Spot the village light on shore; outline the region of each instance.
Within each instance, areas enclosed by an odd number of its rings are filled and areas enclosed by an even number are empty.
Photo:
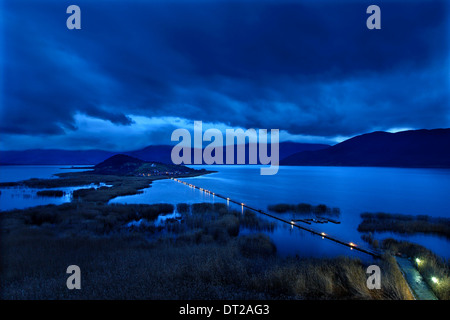
[[[423,261],[418,258],[415,259],[415,260],[418,266],[419,265],[422,263],[422,262]]]
[[[431,279],[433,283],[438,284],[439,282],[439,281],[436,277],[432,277]]]

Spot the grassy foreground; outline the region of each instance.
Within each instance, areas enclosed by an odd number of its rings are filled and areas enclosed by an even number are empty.
[[[445,261],[423,246],[405,241],[398,241],[394,239],[385,239],[382,243],[383,248],[389,251],[393,254],[399,254],[399,253],[408,257],[414,262],[417,269],[429,286],[440,300],[450,300],[450,265],[449,261]],[[433,277],[437,279],[437,282],[432,281]]]
[[[108,205],[101,202],[76,201],[58,206],[52,205],[1,213],[0,218],[1,225],[0,242],[0,298],[5,299],[412,299],[395,261],[389,256],[377,262],[382,271],[382,290],[369,290],[366,285],[366,265],[359,260],[345,257],[329,259],[280,258],[276,253],[276,247],[267,236],[258,232],[276,227],[252,213],[230,210],[225,204],[178,204],[177,209],[182,219],[167,219],[163,225],[157,226],[151,223],[161,214],[171,213],[174,208],[169,204],[149,205]],[[66,286],[66,268],[71,264],[79,265],[82,275],[82,290],[68,290]],[[129,222],[146,221],[129,228]],[[246,235],[240,235],[243,228],[252,231]]]

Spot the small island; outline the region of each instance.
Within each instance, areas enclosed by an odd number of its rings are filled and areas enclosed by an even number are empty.
[[[92,174],[125,176],[148,177],[180,177],[195,176],[211,172],[204,169],[198,170],[181,165],[166,164],[157,162],[150,162],[126,155],[119,154],[111,157],[93,167]]]

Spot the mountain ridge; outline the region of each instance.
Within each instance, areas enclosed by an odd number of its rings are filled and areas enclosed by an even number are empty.
[[[406,167],[429,168],[450,168],[450,129],[430,129],[410,130],[393,133],[378,131],[353,137],[340,143],[321,150],[300,152],[291,155],[280,161],[280,165],[303,166],[363,166],[386,167]]]
[[[138,150],[123,152],[117,152],[94,149],[88,150],[73,150],[51,149],[35,149],[19,151],[0,151],[0,164],[3,165],[95,165],[117,154],[122,154],[141,159],[145,161],[151,161],[163,163],[172,163],[171,158],[171,153],[173,146],[169,145],[151,145]],[[300,151],[309,150],[316,150],[328,147],[330,145],[321,144],[299,143],[287,141],[280,143],[280,159]],[[248,158],[248,144],[246,144],[246,158]]]

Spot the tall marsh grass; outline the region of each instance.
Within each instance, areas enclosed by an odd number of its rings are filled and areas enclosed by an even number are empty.
[[[273,253],[273,246],[267,236],[251,236],[231,238],[226,242],[212,241],[186,242],[171,238],[162,238],[157,241],[149,241],[141,234],[100,237],[55,237],[42,228],[0,235],[0,280],[2,284],[0,298],[5,299],[409,299],[408,292],[402,286],[402,278],[382,265],[382,290],[367,290],[365,271],[368,266],[355,258],[318,259],[282,258]],[[65,283],[67,278],[66,267],[72,264],[80,266],[82,274],[82,290],[67,290]]]
[[[362,213],[361,215],[362,221],[358,227],[358,231],[363,232],[379,232],[388,231],[411,234],[416,233],[434,234],[450,238],[450,219],[446,218],[438,218],[422,215],[416,216],[396,214],[381,213]]]
[[[182,221],[168,221],[166,225],[167,232],[155,233],[150,238],[148,230],[123,230],[123,224],[140,219],[155,219],[159,214],[173,212],[174,206],[165,204],[147,205],[108,205],[90,202],[74,202],[56,206],[43,206],[37,208],[4,212],[0,216],[0,299],[410,299],[403,279],[390,260],[386,259],[379,261],[383,273],[382,290],[368,290],[366,284],[366,265],[357,259],[345,258],[324,259],[282,258],[276,254],[276,248],[269,236],[256,233],[241,236],[240,227],[265,230],[270,224],[253,213],[233,210],[222,204],[201,204],[177,206],[177,210],[183,217]],[[80,266],[82,274],[82,290],[66,290],[66,267],[73,264]]]
[[[384,239],[381,246],[386,250],[391,252],[394,254],[401,254],[410,258],[427,283],[431,288],[439,299],[444,300],[450,300],[450,263],[439,257],[423,246],[405,241],[398,241],[394,239]],[[438,279],[438,283],[432,281],[433,276]],[[416,263],[416,259],[419,259],[420,263]]]
[[[269,205],[268,210],[273,212],[280,213],[287,213],[287,212],[291,213],[310,214],[314,213],[315,214],[329,215],[340,216],[340,208],[329,207],[323,204],[316,205],[316,206],[310,204],[304,203],[300,203],[296,205],[294,204],[290,204],[280,203],[282,204]]]

